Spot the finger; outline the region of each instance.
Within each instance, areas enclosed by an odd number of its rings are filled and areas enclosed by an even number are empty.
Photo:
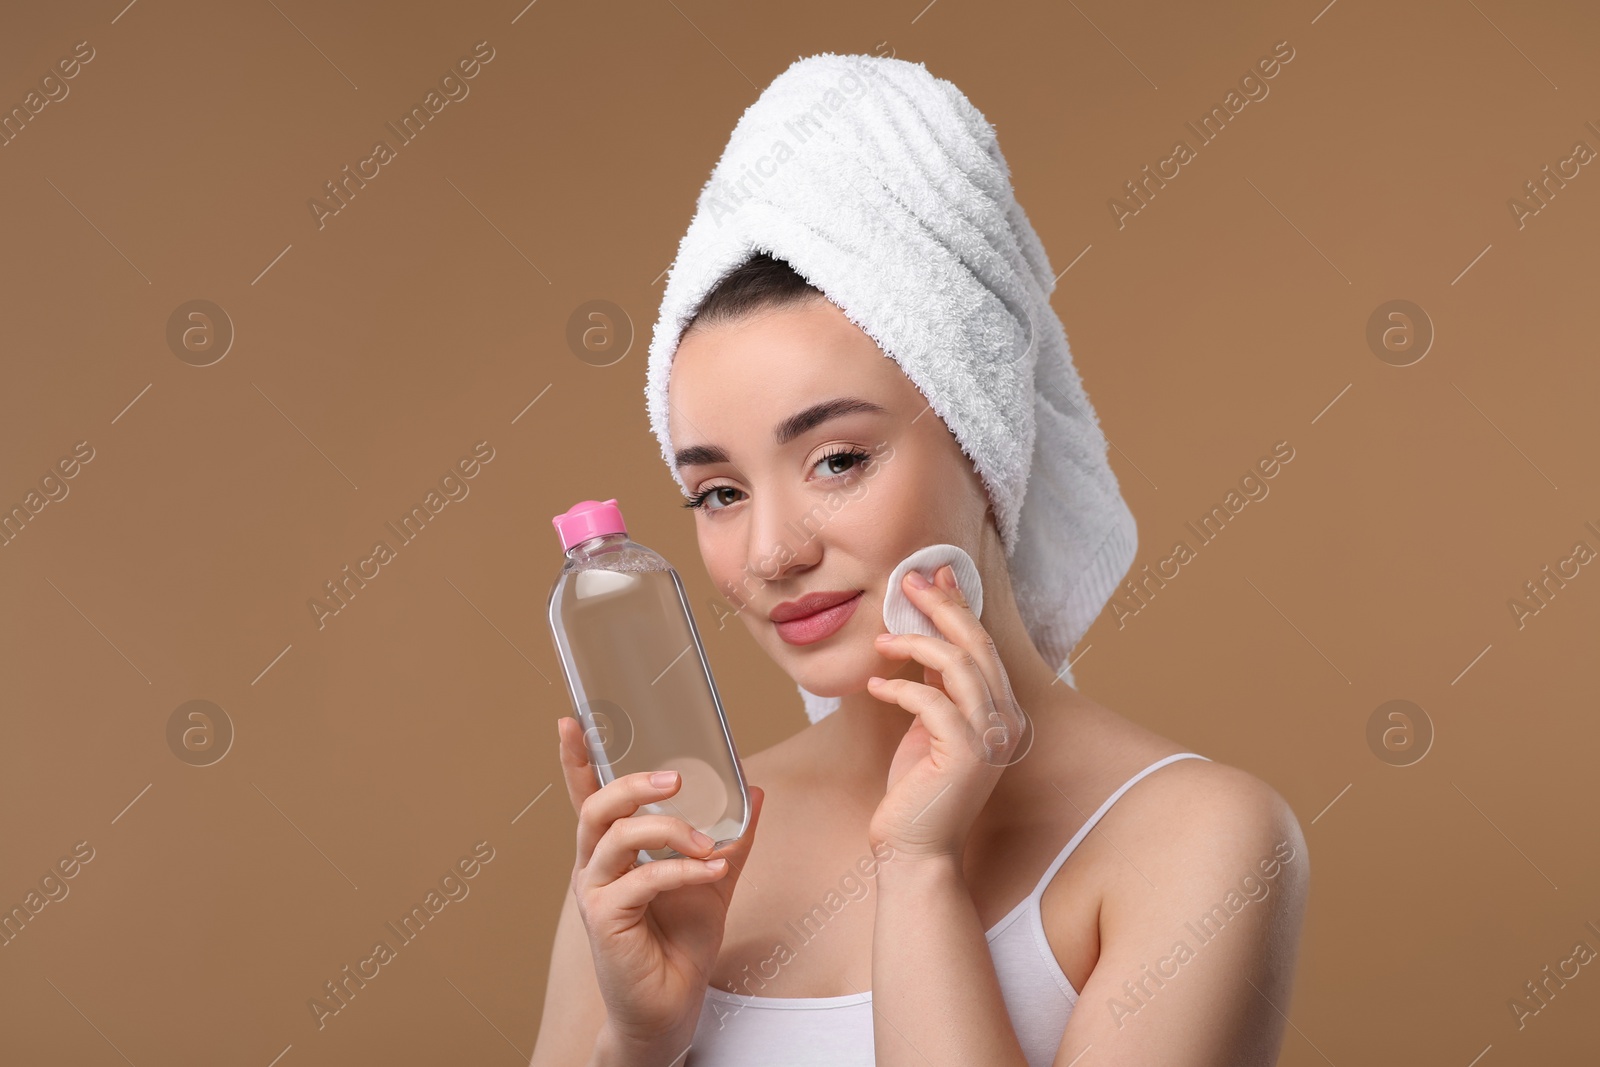
[[[970,604],[955,575],[952,566],[945,564],[935,575],[935,583],[948,592],[963,607],[970,608]]]
[[[673,858],[644,864],[604,886],[606,908],[615,912],[634,911],[647,905],[659,894],[685,885],[713,882],[724,877],[732,867],[725,857],[708,861],[691,858]]]
[[[618,820],[628,818],[646,804],[658,803],[678,791],[682,783],[682,777],[673,771],[673,782],[664,786],[656,786],[651,779],[654,772],[640,771],[621,776],[591,794],[583,800],[578,817],[576,863],[580,868],[589,864],[601,839]]]
[[[982,737],[984,758],[992,763],[1012,746],[1012,739],[1023,736],[1028,726],[1026,712],[1016,701],[1006,671],[991,637],[978,623],[990,655],[977,657],[979,666],[989,687],[990,701],[980,721],[973,722],[974,728]],[[934,583],[964,608],[971,609],[951,566],[945,565],[935,572]]]
[[[970,652],[950,642],[920,634],[881,634],[876,643],[878,653],[887,658],[911,658],[938,672],[941,684],[956,708],[959,722],[967,723],[969,729],[987,716],[994,703],[988,684],[977,661]]]
[[[910,577],[915,571],[908,572],[903,585],[914,606],[927,615],[946,640],[966,650],[973,658],[992,692],[1003,693],[1009,689],[994,641],[963,600],[950,590],[956,586],[953,570],[946,565],[935,573],[936,583],[920,588],[912,584]],[[940,577],[949,571],[949,577],[939,584]]]
[[[920,717],[931,736],[952,745],[965,734],[970,737],[971,731],[964,713],[942,692],[928,685],[903,678],[875,678],[868,680],[868,691],[874,697],[887,703],[895,704]]]
[[[745,833],[737,840],[705,856],[667,859],[643,864],[629,871],[606,887],[608,893],[607,906],[616,909],[632,909],[642,907],[660,893],[682,885],[718,881],[726,876],[728,880],[727,894],[731,895],[747,861],[764,805],[765,791],[759,787],[750,786],[751,816]],[[710,866],[717,860],[725,861],[720,869]]]
[[[559,740],[558,753],[564,780],[574,812],[579,813],[585,799],[601,787],[596,774],[582,745],[581,726],[576,719],[570,716],[562,716],[557,722]]]
[[[682,819],[671,815],[643,813],[615,820],[601,837],[580,880],[582,884],[598,888],[622,878],[639,862],[639,852],[672,848],[688,858],[701,860],[711,858],[714,842],[702,834],[703,841],[695,839],[696,830]]]

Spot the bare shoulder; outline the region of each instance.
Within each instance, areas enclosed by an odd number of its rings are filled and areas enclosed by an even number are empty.
[[[1211,759],[1183,759],[1169,764],[1150,775],[1117,806],[1123,809],[1117,822],[1128,831],[1136,844],[1176,857],[1210,857],[1210,862],[1242,862],[1265,847],[1269,851],[1281,841],[1302,855],[1306,852],[1301,828],[1290,806],[1268,782],[1244,770]],[[1113,808],[1107,822],[1118,812]]]
[[[1131,1062],[1264,1064],[1274,1062],[1292,989],[1299,935],[1309,890],[1310,860],[1302,830],[1290,806],[1272,785],[1248,771],[1213,760],[1187,758],[1169,762],[1143,777],[1112,806],[1100,823],[1103,841],[1091,849],[1103,862],[1096,864],[1098,953],[1080,994],[1082,1001],[1105,1009],[1072,1014],[1062,1049],[1116,1040]],[[1105,736],[1135,739],[1133,745],[1106,745],[1122,765],[1146,765],[1187,749],[1135,727]],[[1213,979],[1202,981],[1180,977],[1200,955]]]
[[[1142,776],[1109,810],[1100,824],[1123,850],[1136,849],[1156,863],[1169,863],[1193,872],[1197,865],[1235,867],[1283,842],[1303,859],[1306,851],[1302,831],[1290,806],[1272,785],[1250,772],[1210,758],[1175,759]],[[1163,758],[1194,751],[1087,700],[1078,712],[1085,727],[1072,738],[1073,777],[1082,784],[1087,799],[1103,795]]]

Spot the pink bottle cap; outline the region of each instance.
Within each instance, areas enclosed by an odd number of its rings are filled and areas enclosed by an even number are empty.
[[[626,534],[626,527],[615,497],[603,502],[589,500],[581,501],[551,520],[561,541],[564,553],[583,541],[596,537],[620,532]]]

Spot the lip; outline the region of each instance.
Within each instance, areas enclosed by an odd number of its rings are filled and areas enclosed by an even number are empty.
[[[794,601],[783,603],[774,608],[770,617],[780,638],[793,645],[803,645],[820,641],[836,632],[850,619],[859,604],[862,592],[849,592],[813,593]]]

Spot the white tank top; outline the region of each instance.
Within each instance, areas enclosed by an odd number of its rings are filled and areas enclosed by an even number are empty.
[[[789,998],[741,995],[708,986],[691,1048],[682,1067],[741,1067],[758,1062],[766,1067],[871,1067],[875,1063],[871,991],[830,997]],[[1187,758],[1208,759],[1187,751],[1159,759],[1130,778],[1103,802],[1053,860],[1031,892],[986,934],[1002,995],[1029,1067],[1048,1067],[1053,1061],[1078,994],[1063,973],[1045,936],[1039,899],[1057,871],[1113,804],[1139,780],[1168,763]]]

